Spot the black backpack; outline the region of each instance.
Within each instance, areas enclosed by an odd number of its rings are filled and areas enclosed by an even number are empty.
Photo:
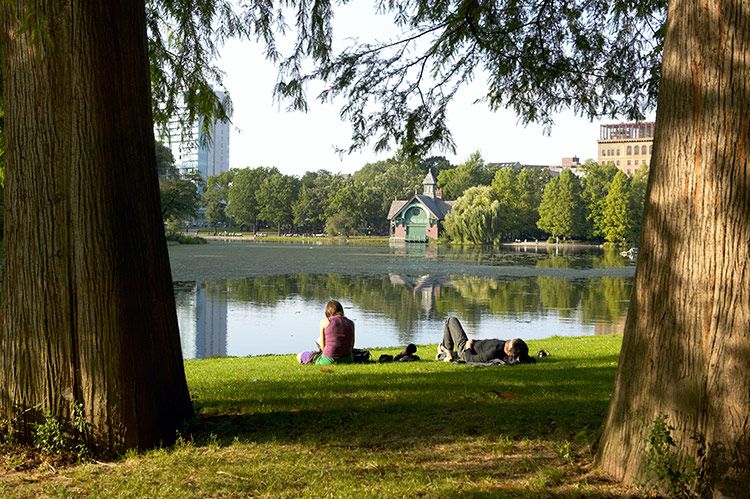
[[[365,349],[360,349],[354,348],[352,352],[353,362],[356,364],[369,363],[371,355],[369,351]]]

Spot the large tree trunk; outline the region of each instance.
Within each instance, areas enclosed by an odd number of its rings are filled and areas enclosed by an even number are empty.
[[[12,428],[27,438],[32,424],[48,413],[70,422],[72,404],[81,404],[98,450],[118,452],[128,448],[143,448],[174,440],[176,431],[192,412],[183,369],[168,257],[161,220],[151,112],[144,0],[92,1],[88,0],[18,1],[4,7],[2,43],[7,151],[3,277],[0,340],[0,415],[10,419]],[[20,18],[43,21],[23,25]]]
[[[648,196],[636,273],[617,376],[598,456],[600,464],[615,477],[638,481],[646,455],[647,428],[661,413],[667,416],[680,452],[701,462],[708,491],[716,496],[744,497],[750,480],[750,165],[750,0],[675,0],[670,2]],[[706,460],[698,459],[703,450]]]

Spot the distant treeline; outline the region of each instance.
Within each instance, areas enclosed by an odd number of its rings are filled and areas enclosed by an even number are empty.
[[[238,168],[209,178],[205,182],[197,175],[182,177],[178,174],[170,151],[159,143],[157,151],[162,198],[162,214],[170,230],[174,230],[196,218],[203,206],[203,220],[210,225],[240,227],[253,231],[270,226],[281,232],[305,234],[325,233],[331,235],[388,234],[387,211],[394,199],[405,199],[422,190],[422,182],[428,170],[432,171],[446,200],[457,200],[444,225],[444,237],[456,242],[475,244],[487,244],[530,238],[553,238],[596,240],[624,243],[636,240],[639,231],[647,174],[645,168],[631,178],[610,165],[601,166],[591,161],[583,165],[581,179],[567,169],[555,178],[544,168],[515,168],[485,163],[477,151],[462,164],[452,165],[441,156],[416,160],[397,154],[389,159],[367,164],[353,174],[339,174],[324,170],[305,173],[301,178],[283,174],[275,167]]]
[[[499,243],[519,239],[555,238],[600,241],[622,244],[635,242],[639,238],[648,172],[645,165],[631,178],[611,164],[601,165],[589,160],[578,169],[580,177],[567,168],[558,176],[551,177],[549,170],[536,168],[503,168],[497,171],[489,185],[476,185],[465,190],[445,220],[445,235],[452,241],[479,244]]]

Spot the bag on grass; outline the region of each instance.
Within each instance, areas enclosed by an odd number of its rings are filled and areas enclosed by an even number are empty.
[[[366,363],[370,362],[371,355],[369,351],[365,349],[359,349],[355,348],[352,352],[353,362],[356,363]]]

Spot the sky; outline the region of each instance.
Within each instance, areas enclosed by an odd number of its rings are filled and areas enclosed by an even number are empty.
[[[224,86],[230,93],[233,106],[232,126],[230,138],[230,168],[276,166],[282,173],[299,176],[308,171],[323,169],[338,173],[353,173],[367,163],[392,157],[394,150],[374,154],[371,147],[342,157],[336,151],[336,147],[347,148],[350,143],[350,125],[338,117],[339,106],[334,103],[324,105],[314,100],[314,92],[308,92],[309,112],[289,112],[271,97],[277,74],[273,64],[265,60],[260,46],[253,42],[232,40],[223,47],[218,65],[225,71]],[[595,159],[600,124],[614,122],[610,120],[592,122],[568,112],[558,115],[549,135],[538,125],[521,126],[512,110],[491,113],[485,104],[473,102],[482,95],[482,81],[475,82],[461,90],[449,109],[448,122],[456,144],[456,153],[434,149],[431,154],[446,156],[453,165],[463,162],[475,151],[479,151],[486,162],[501,162],[518,161],[524,164],[560,165],[562,157],[577,156],[582,160]],[[388,18],[373,14],[371,8],[357,1],[335,9],[334,46],[356,36],[363,40],[382,39],[397,35]]]

